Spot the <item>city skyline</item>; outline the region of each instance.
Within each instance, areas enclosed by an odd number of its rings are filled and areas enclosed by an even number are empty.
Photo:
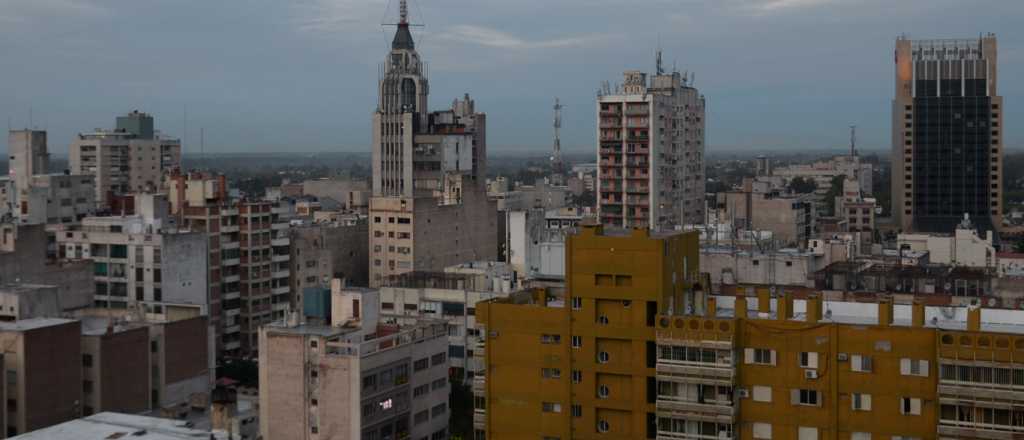
[[[1022,75],[1021,35],[1013,26],[1024,5],[992,1],[984,6],[908,1],[882,9],[833,1],[785,0],[674,3],[652,0],[622,10],[609,2],[510,3],[471,8],[453,0],[411,4],[413,19],[428,26],[412,30],[433,74],[444,78],[434,84],[432,107],[446,106],[444,100],[468,92],[490,111],[493,153],[548,149],[551,142],[551,98],[559,96],[564,104],[562,143],[568,153],[591,150],[595,141],[593,102],[602,81],[616,82],[624,68],[654,71],[654,52],[660,45],[667,65],[695,73],[697,87],[708,96],[708,151],[839,147],[847,143],[846,126],[857,123],[859,143],[865,150],[886,150],[890,132],[888,112],[892,97],[893,39],[902,32],[913,38],[968,38],[990,31],[1000,37],[1000,69],[1008,80]],[[162,131],[179,138],[183,133],[183,114],[187,105],[189,117],[185,154],[199,152],[199,127],[205,128],[206,152],[369,151],[370,110],[376,100],[373,84],[380,51],[390,43],[390,28],[379,26],[395,15],[397,1],[321,0],[258,4],[242,9],[232,5],[180,2],[142,6],[120,1],[14,0],[0,13],[9,85],[0,95],[0,111],[15,128],[29,125],[30,108],[35,126],[50,130],[51,151],[61,156],[76,133],[107,125],[110,117],[136,109],[154,114]],[[1005,145],[1012,151],[1024,141],[1015,123],[1022,118],[1008,108]],[[1024,94],[1024,87],[1006,80],[1001,89],[1010,102]]]

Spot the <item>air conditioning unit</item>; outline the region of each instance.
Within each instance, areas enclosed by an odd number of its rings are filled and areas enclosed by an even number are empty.
[[[846,353],[838,353],[838,361],[848,361],[849,359],[848,354]]]
[[[741,388],[736,390],[736,394],[738,398],[749,398],[749,391],[746,389]]]
[[[804,373],[806,379],[817,379],[818,377],[818,372],[815,370],[805,370]]]

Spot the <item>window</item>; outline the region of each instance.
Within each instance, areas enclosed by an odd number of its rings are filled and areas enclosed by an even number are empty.
[[[818,440],[818,429],[814,427],[804,427],[800,426],[802,427],[798,427],[798,440]]]
[[[445,363],[446,359],[446,353],[442,352],[443,353],[438,353],[432,356],[431,358],[431,362],[432,366],[436,366]]]
[[[583,337],[574,335],[575,336],[571,336],[571,340],[572,348],[577,348],[577,349],[582,347],[582,338]]]
[[[776,353],[774,350],[754,348],[745,348],[745,363],[749,364],[772,365],[776,365]]]
[[[429,367],[429,362],[428,358],[423,358],[416,361],[415,361],[413,366],[415,372],[421,371]]]
[[[801,368],[818,369],[818,353],[814,352],[800,352],[799,355],[799,363]]]
[[[597,323],[602,325],[606,325],[610,322],[608,317],[604,315],[600,315],[597,319]]]
[[[583,302],[581,297],[572,297],[571,301],[571,305],[573,310],[581,310],[582,308],[582,302]]]
[[[447,404],[445,403],[441,403],[441,404],[434,406],[431,410],[432,418],[436,418],[446,413],[447,408]]]
[[[372,391],[376,389],[376,375],[367,375],[362,380],[362,388],[364,392],[368,391]]]
[[[795,405],[818,406],[822,405],[819,391],[815,390],[801,389],[793,389],[791,392],[791,403]]]
[[[449,358],[465,358],[465,350],[464,346],[458,345],[449,345]]]
[[[851,406],[852,410],[857,411],[871,411],[871,395],[869,394],[853,393],[851,396]]]
[[[855,372],[872,372],[872,359],[870,356],[855,354],[850,357],[851,365],[851,370]]]
[[[917,359],[901,358],[901,362],[900,367],[901,375],[905,375],[926,377],[930,374],[928,373],[929,365],[929,361]]]
[[[597,428],[598,432],[602,433],[606,433],[610,430],[610,426],[608,422],[605,420],[599,420],[597,424]]]
[[[447,377],[443,377],[435,380],[431,383],[432,390],[436,390],[444,388],[447,384]]]
[[[558,403],[546,402],[542,402],[542,412],[549,413],[561,413],[561,405]]]
[[[754,439],[772,439],[772,425],[768,423],[764,423],[754,422],[752,428],[752,435]]]
[[[83,392],[85,393],[89,393],[93,392],[93,382],[89,380],[84,380],[83,383]]]
[[[430,385],[428,384],[424,384],[414,388],[413,392],[413,396],[414,398],[422,396],[427,394],[430,390]]]
[[[597,394],[598,398],[604,399],[609,397],[610,392],[609,388],[605,385],[601,385],[598,387]]]
[[[550,345],[559,344],[561,339],[560,335],[554,334],[541,334],[541,343]]]
[[[93,358],[91,354],[83,354],[82,357],[82,366],[85,367],[92,367],[93,365]]]
[[[871,434],[866,432],[853,432],[851,435],[851,440],[871,440]]]
[[[573,417],[582,417],[582,409],[581,405],[580,405],[575,404],[571,406],[571,413]]]
[[[430,415],[429,410],[424,410],[415,414],[413,424],[418,425],[429,421]]]
[[[571,374],[572,378],[572,381],[574,384],[578,384],[582,382],[582,372],[578,370],[573,370]]]
[[[560,369],[556,368],[541,368],[542,378],[549,379],[556,379],[560,378]]]
[[[763,402],[770,403],[772,400],[772,391],[771,387],[765,386],[753,386],[752,391],[752,397],[754,401],[759,402]]]
[[[606,352],[603,351],[598,353],[598,362],[602,364],[604,364],[608,363],[610,359],[610,355]]]
[[[904,415],[921,415],[921,398],[904,397],[900,397],[900,413]]]

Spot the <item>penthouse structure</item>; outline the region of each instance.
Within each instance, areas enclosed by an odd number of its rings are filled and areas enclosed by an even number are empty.
[[[964,214],[969,214],[981,231],[1002,226],[1003,162],[1002,109],[1003,99],[998,92],[998,62],[996,36],[989,34],[977,39],[951,40],[911,40],[901,36],[896,42],[895,93],[892,112],[892,207],[900,228],[906,232],[952,232]]]
[[[639,71],[625,71],[623,84],[613,92],[606,86],[597,97],[598,139],[598,213],[602,224],[619,227],[642,227],[660,230],[671,230],[686,224],[700,224],[704,222],[704,198],[705,98],[690,84],[691,80],[678,72],[665,73],[660,70],[660,53],[658,73],[648,81],[647,74]]]

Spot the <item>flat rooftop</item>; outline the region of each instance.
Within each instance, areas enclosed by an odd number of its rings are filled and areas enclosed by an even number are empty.
[[[22,320],[7,322],[0,322],[0,331],[17,332],[28,331],[48,327],[71,323],[76,321],[71,319],[57,318],[32,318]]]
[[[103,412],[91,416],[70,421],[10,438],[22,440],[104,440],[108,439],[141,440],[178,440],[182,439],[197,440],[225,440],[229,437],[224,433],[192,429],[184,421],[110,412]]]

